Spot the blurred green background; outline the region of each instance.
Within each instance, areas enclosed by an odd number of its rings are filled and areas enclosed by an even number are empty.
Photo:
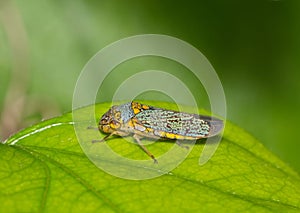
[[[2,140],[16,130],[38,122],[42,119],[52,117],[71,110],[73,90],[79,74],[89,59],[103,47],[122,38],[138,34],[154,33],[170,35],[186,41],[201,51],[213,65],[223,84],[227,100],[228,119],[242,127],[255,136],[272,151],[298,171],[300,171],[299,143],[300,91],[300,1],[273,1],[269,0],[251,1],[157,1],[124,1],[104,0],[98,1],[44,0],[38,1],[0,0],[0,84],[1,134]]]

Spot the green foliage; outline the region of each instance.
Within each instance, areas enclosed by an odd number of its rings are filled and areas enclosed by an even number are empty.
[[[266,149],[262,144],[240,128],[228,122],[221,143],[213,157],[204,166],[199,166],[199,157],[204,145],[203,143],[196,143],[186,160],[171,172],[157,178],[137,181],[121,179],[110,175],[96,167],[86,156],[82,151],[75,134],[72,121],[72,114],[68,113],[62,116],[45,121],[20,132],[8,139],[5,144],[0,144],[0,212],[142,212],[200,212],[216,212],[225,211],[236,212],[240,211],[253,212],[273,212],[300,211],[300,176]],[[114,149],[130,158],[139,158],[148,157],[137,146],[119,137],[115,137],[106,142]],[[172,143],[157,142],[147,146],[151,152],[158,155],[171,147]],[[98,117],[109,108],[110,104],[98,104],[96,110]],[[153,102],[152,105],[165,107],[171,109],[175,107],[171,104]],[[84,114],[88,108],[81,108],[80,111]]]

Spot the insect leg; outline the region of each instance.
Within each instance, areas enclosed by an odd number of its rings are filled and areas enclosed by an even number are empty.
[[[92,140],[92,143],[100,142],[104,142],[105,140],[111,136],[112,136],[116,133],[114,132],[110,133],[110,134],[105,136],[105,137],[100,140]]]
[[[179,146],[188,150],[189,148],[189,146],[187,146],[183,145],[180,141],[176,140],[176,144]]]
[[[134,134],[133,137],[141,148],[143,149],[146,154],[154,160],[154,163],[158,163],[158,162],[152,153],[141,143],[140,138],[138,135]]]
[[[129,133],[122,132],[118,131],[115,131],[113,132],[108,135],[107,135],[103,138],[99,140],[92,140],[92,143],[101,142],[105,142],[103,141],[107,140],[107,138],[112,137],[110,136],[116,135],[124,137],[129,135]]]

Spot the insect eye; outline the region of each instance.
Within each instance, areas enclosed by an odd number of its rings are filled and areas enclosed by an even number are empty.
[[[109,118],[105,117],[100,120],[100,124],[104,125],[107,124],[108,124],[108,119]]]
[[[121,113],[120,112],[116,112],[114,116],[115,116],[116,119],[120,119],[121,117]]]

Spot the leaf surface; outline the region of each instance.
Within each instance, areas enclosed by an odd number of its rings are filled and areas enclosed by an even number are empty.
[[[216,152],[205,165],[199,166],[199,158],[206,141],[197,142],[185,160],[173,170],[153,179],[143,180],[128,180],[113,176],[95,166],[85,154],[78,142],[74,129],[74,123],[70,112],[59,117],[48,120],[23,130],[9,138],[4,144],[0,144],[0,212],[129,212],[190,212],[201,211],[210,212],[225,211],[236,212],[240,211],[253,212],[300,212],[300,176],[269,151],[258,141],[239,127],[227,122],[222,140]],[[136,145],[121,137],[114,137],[106,142],[114,151],[127,158],[148,160],[146,154]],[[157,157],[175,145],[171,142],[159,141],[146,146]],[[85,125],[96,125],[94,117],[89,117],[87,112],[90,108],[86,107],[78,110],[83,116],[87,115]],[[111,104],[105,103],[96,105],[96,113],[99,117],[108,110]],[[153,102],[146,102],[154,106],[175,110],[175,106],[169,103]],[[93,140],[93,134],[105,135],[97,131],[87,130],[87,141]],[[151,167],[152,172],[162,172],[159,170]],[[112,165],[116,166],[117,162],[111,161]],[[95,146],[102,146],[102,144],[91,144]],[[142,171],[147,172],[147,166]]]

